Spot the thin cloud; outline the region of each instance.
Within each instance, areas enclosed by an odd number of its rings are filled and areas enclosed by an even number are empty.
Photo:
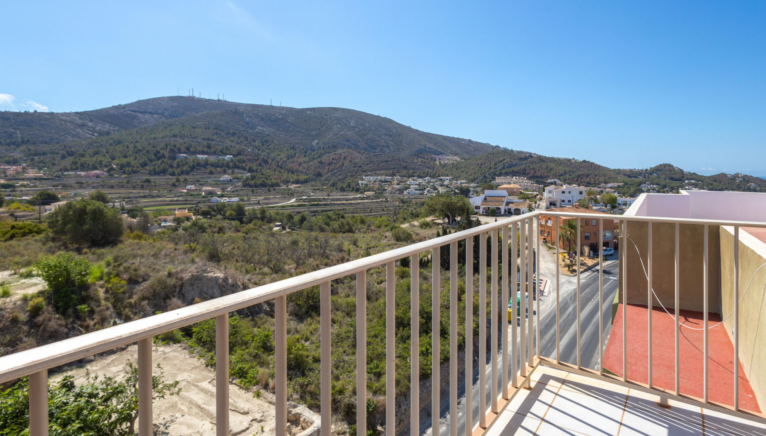
[[[31,110],[35,110],[39,112],[48,112],[49,108],[46,106],[38,103],[31,100],[28,100],[25,106],[26,107]]]
[[[15,100],[14,96],[9,94],[0,94],[0,106],[7,106],[14,107],[13,101]]]

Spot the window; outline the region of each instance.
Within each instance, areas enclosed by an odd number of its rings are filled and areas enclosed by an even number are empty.
[[[606,230],[603,233],[603,240],[607,241],[612,239],[612,231]]]
[[[590,240],[590,233],[587,232],[583,235],[585,235],[584,239],[586,240]]]
[[[583,191],[579,191],[579,195],[583,195]]]
[[[592,224],[590,225],[595,226],[597,225],[597,220],[592,220]]]

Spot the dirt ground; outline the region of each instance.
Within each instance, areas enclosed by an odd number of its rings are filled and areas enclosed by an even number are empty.
[[[12,273],[12,271],[0,271],[0,284],[6,284],[10,286],[11,294],[7,301],[12,301],[19,298],[24,294],[33,294],[45,289],[45,283],[41,278],[35,277],[24,279]]]
[[[169,381],[178,380],[181,393],[176,396],[171,396],[153,403],[155,435],[179,435],[190,436],[215,434],[215,372],[193,356],[182,345],[154,346],[152,364],[157,375],[156,365],[160,364],[164,372],[164,380]],[[266,394],[259,398],[254,398],[253,393],[244,390],[234,384],[230,384],[230,435],[255,435],[275,433],[275,408],[272,397]],[[51,376],[51,382],[60,380],[65,375],[74,375],[76,384],[84,383],[87,368],[91,375],[109,376],[121,379],[124,375],[125,367],[128,362],[137,362],[137,347],[133,345],[124,350],[100,356],[86,364],[71,368]],[[304,407],[288,403],[289,434],[307,436],[319,433],[319,416]]]

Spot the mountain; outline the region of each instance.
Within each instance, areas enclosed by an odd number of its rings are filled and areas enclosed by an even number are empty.
[[[766,190],[766,180],[743,175],[731,176],[724,174],[705,176],[688,173],[668,163],[644,170],[611,169],[588,161],[544,156],[526,151],[511,150],[475,141],[423,132],[383,117],[343,108],[295,108],[237,103],[191,97],[160,97],[92,111],[65,113],[0,112],[0,162],[25,164],[61,171],[106,170],[129,174],[159,174],[180,175],[201,171],[219,173],[238,169],[253,174],[244,182],[249,186],[275,186],[285,183],[303,183],[314,180],[342,188],[352,188],[361,174],[446,175],[477,182],[491,181],[499,175],[518,175],[542,182],[552,178],[583,185],[619,182],[626,184],[619,191],[625,195],[635,195],[644,183],[658,186],[660,191],[681,189],[690,178],[701,188],[716,190]],[[232,156],[232,160],[212,159],[200,160],[195,155]],[[188,158],[178,159],[178,154],[186,154]]]

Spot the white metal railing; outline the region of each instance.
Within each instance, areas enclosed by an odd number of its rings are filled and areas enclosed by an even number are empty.
[[[47,371],[51,368],[122,346],[138,342],[140,436],[152,433],[151,342],[154,336],[212,318],[216,318],[216,380],[216,418],[218,435],[229,434],[229,370],[228,317],[231,312],[270,300],[275,300],[275,354],[276,434],[285,434],[287,426],[287,314],[286,295],[314,286],[320,286],[321,393],[320,400],[322,422],[329,423],[331,416],[331,281],[356,274],[357,311],[357,434],[366,434],[366,346],[366,273],[369,268],[386,267],[386,435],[393,436],[395,429],[395,262],[409,256],[411,273],[411,356],[419,356],[419,261],[421,253],[431,252],[433,297],[432,302],[432,397],[433,435],[439,434],[440,399],[440,355],[439,350],[441,270],[439,259],[440,247],[450,246],[450,304],[450,435],[457,436],[458,402],[457,332],[458,328],[458,243],[464,243],[466,248],[465,282],[467,295],[473,295],[473,238],[479,238],[479,363],[485,365],[487,336],[487,236],[491,234],[490,285],[491,397],[490,408],[486,404],[486,370],[479,370],[479,428],[487,429],[521,386],[529,387],[532,373],[540,362],[666,396],[670,395],[679,401],[708,403],[708,372],[707,321],[705,325],[704,399],[697,399],[681,394],[679,380],[678,335],[675,344],[676,387],[673,393],[652,386],[650,374],[648,386],[629,380],[627,372],[627,304],[626,295],[627,257],[626,228],[629,221],[648,222],[650,231],[653,223],[675,223],[675,274],[676,321],[678,325],[679,279],[679,224],[705,225],[704,270],[708,270],[708,226],[734,226],[734,296],[737,303],[739,296],[738,234],[740,226],[766,227],[766,223],[562,213],[538,211],[371,256],[212,300],[0,358],[0,384],[25,376],[30,378],[29,399],[30,435],[48,435]],[[540,297],[534,309],[535,265],[540,265],[540,215],[599,221],[599,247],[603,247],[603,221],[620,221],[623,300],[623,374],[621,378],[603,373],[603,268],[599,268],[599,370],[582,369],[580,347],[580,235],[578,224],[577,335],[577,365],[568,365],[560,361],[560,273],[556,272],[556,359],[540,356]],[[466,298],[466,318],[465,436],[473,435],[473,298]],[[419,435],[419,358],[411,358],[411,393],[410,424],[412,436]],[[510,344],[507,329],[502,329],[502,358],[498,361],[498,325],[505,322],[509,283],[512,290],[520,289],[520,307],[512,297]],[[725,413],[738,413],[738,367],[735,363],[734,408],[713,405]],[[739,312],[734,304],[734,358],[738,363],[739,339],[738,330]],[[704,288],[706,322],[708,285],[706,273]],[[330,425],[321,425],[321,435],[330,436]],[[503,247],[501,259],[497,256],[501,231]],[[558,226],[557,222],[555,247],[558,262]],[[498,304],[498,281],[501,287],[502,304]],[[648,278],[651,287],[652,268],[650,263]],[[516,313],[527,312],[519,322]],[[518,264],[519,274],[511,267]],[[510,351],[510,382],[508,369]]]

